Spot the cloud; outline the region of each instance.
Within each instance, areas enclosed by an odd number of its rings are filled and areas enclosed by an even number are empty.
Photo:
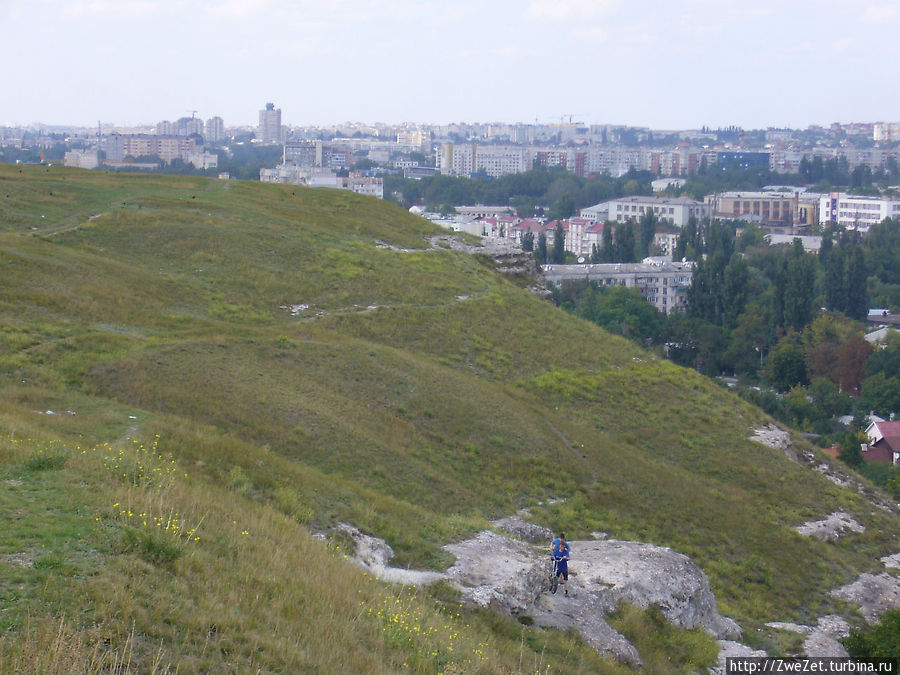
[[[240,19],[244,19],[258,14],[264,10],[271,4],[270,0],[224,0],[224,1],[212,4],[210,8],[213,13],[227,18]]]
[[[78,18],[102,13],[125,17],[143,16],[157,12],[161,7],[162,3],[157,0],[78,0],[65,6],[62,11],[63,16],[71,18]]]
[[[609,35],[607,30],[599,26],[585,26],[574,29],[572,35],[576,38],[582,40],[595,41],[599,42],[606,41]]]
[[[593,18],[599,15],[608,13],[616,7],[618,0],[532,0],[526,13],[533,18],[542,20],[561,21],[572,19],[584,19]]]
[[[900,17],[900,6],[883,4],[881,5],[874,5],[867,7],[861,19],[867,23],[885,23],[893,21]]]

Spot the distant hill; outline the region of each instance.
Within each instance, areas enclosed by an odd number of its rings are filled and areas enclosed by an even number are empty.
[[[444,232],[388,203],[344,192],[185,177],[133,176],[48,167],[0,166],[0,511],[10,526],[0,537],[0,663],[30,664],[34,672],[151,672],[341,672],[517,672],[545,667],[572,672],[617,671],[574,636],[530,629],[492,614],[457,609],[448,587],[407,594],[374,581],[342,558],[347,542],[330,529],[341,520],[388,541],[400,566],[442,569],[452,561],[440,546],[487,526],[487,521],[528,506],[534,522],[584,538],[597,529],[614,537],[664,545],[690,556],[709,576],[722,613],[739,622],[753,646],[775,649],[781,639],[768,621],[809,621],[842,607],[827,593],[900,549],[898,516],[775,450],[748,439],[768,417],[692,371],[681,369],[552,306],[524,289],[525,281],[498,273],[488,257],[450,249],[434,237]],[[867,528],[833,543],[800,536],[793,527],[842,508]],[[309,534],[332,533],[327,547]]]

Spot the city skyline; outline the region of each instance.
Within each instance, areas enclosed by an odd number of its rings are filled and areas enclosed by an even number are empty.
[[[894,38],[900,25],[900,6],[885,2],[864,3],[855,8],[844,3],[806,0],[782,5],[766,0],[751,4],[694,0],[678,3],[612,0],[501,0],[488,4],[462,0],[450,6],[432,0],[408,1],[337,0],[282,3],[262,0],[36,0],[27,4],[0,0],[0,51],[8,64],[0,106],[0,124],[25,125],[34,123],[94,126],[98,119],[132,127],[199,112],[198,117],[222,116],[227,126],[256,126],[260,109],[269,101],[282,110],[285,126],[337,124],[345,121],[399,123],[499,122],[544,124],[562,121],[640,126],[662,129],[736,125],[746,128],[795,127],[842,122],[896,121],[900,116],[900,93],[896,88],[900,47]]]

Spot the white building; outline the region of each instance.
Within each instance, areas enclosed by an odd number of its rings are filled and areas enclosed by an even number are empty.
[[[608,201],[609,210],[608,220],[618,222],[626,222],[630,220],[639,220],[646,212],[652,212],[661,220],[665,219],[677,227],[683,227],[692,216],[698,220],[710,216],[710,205],[683,197],[673,198],[662,198],[642,196],[631,196]]]
[[[498,177],[510,174],[525,172],[531,168],[528,149],[522,146],[476,146],[475,152],[476,172],[484,173],[492,177]]]
[[[661,257],[648,257],[640,263],[615,263],[568,265],[545,265],[543,269],[546,279],[559,287],[565,280],[586,280],[595,282],[602,286],[623,286],[639,290],[645,299],[661,312],[668,313],[684,309],[687,301],[687,290],[691,283],[694,266],[692,262],[671,262]]]
[[[383,200],[383,179],[378,177],[367,177],[359,175],[357,172],[352,172],[350,176],[345,178],[338,178],[338,188],[352,191],[358,194],[373,196]]]
[[[900,200],[872,196],[852,195],[841,192],[834,192],[829,194],[821,195],[819,203],[819,224],[833,222],[842,227],[866,232],[871,226],[879,223],[886,218],[900,219]]]
[[[183,157],[184,161],[193,165],[195,168],[204,170],[213,168],[217,168],[218,157],[216,154],[207,152],[201,150],[199,151],[186,153]]]
[[[580,210],[579,216],[589,220],[593,223],[605,223],[609,218],[609,202],[603,202]]]
[[[281,164],[272,169],[264,168],[260,170],[260,182],[300,185],[311,187],[321,187],[347,190],[383,199],[383,178],[361,176],[358,172],[352,172],[349,177],[339,177],[330,169],[323,167],[305,167],[292,164]]]
[[[225,139],[224,125],[224,121],[220,116],[209,118],[206,123],[205,140],[210,143],[219,143]]]
[[[281,109],[276,109],[273,103],[267,103],[265,109],[259,111],[259,124],[257,134],[257,140],[263,143],[283,143],[283,134],[281,114]]]
[[[523,146],[480,146],[473,144],[462,144],[444,143],[438,148],[437,164],[445,175],[467,176],[476,173],[483,173],[493,177],[525,172],[531,168],[530,150]]]
[[[97,150],[70,150],[65,153],[64,160],[64,166],[73,167],[88,169],[93,169],[97,167],[99,163]]]
[[[476,218],[498,218],[504,216],[509,216],[514,215],[513,209],[507,206],[473,205],[475,206],[460,206],[454,207],[458,215]]]
[[[895,123],[875,123],[873,130],[873,140],[878,141],[900,141],[900,123],[893,122]]]
[[[663,192],[670,188],[678,188],[683,187],[686,183],[688,179],[680,178],[661,178],[651,182],[651,187],[654,192]]]

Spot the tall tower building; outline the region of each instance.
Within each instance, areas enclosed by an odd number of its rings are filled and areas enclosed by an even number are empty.
[[[267,103],[265,109],[259,111],[259,126],[257,135],[257,139],[263,143],[279,143],[283,142],[283,136],[281,120],[281,109],[276,109],[273,103]]]
[[[224,140],[225,135],[224,130],[224,122],[222,118],[218,116],[207,119],[206,126],[206,131],[205,138],[208,143],[218,143]]]

